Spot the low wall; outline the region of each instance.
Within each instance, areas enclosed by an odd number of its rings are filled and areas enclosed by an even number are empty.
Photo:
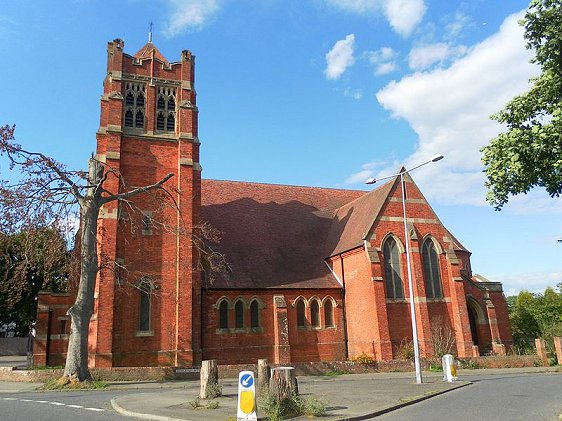
[[[7,356],[18,355],[23,356],[27,355],[28,337],[10,337],[8,338],[0,338],[0,356]]]
[[[97,368],[91,369],[92,376],[96,379],[107,381],[158,381],[181,380],[199,380],[199,368],[149,367],[116,367],[114,368]],[[410,372],[414,370],[413,362],[406,360],[394,360],[390,361],[379,361],[367,364],[349,361],[335,362],[320,362],[293,364],[290,366],[295,367],[297,376],[308,375],[320,375],[328,373],[344,373],[349,374],[387,372]],[[500,368],[541,366],[540,361],[536,355],[511,356],[490,356],[459,359],[461,368]],[[44,382],[61,377],[63,373],[63,369],[20,370],[7,367],[0,367],[0,381]],[[257,364],[246,364],[242,365],[219,365],[219,378],[237,378],[240,371],[245,370],[251,370],[257,373]],[[432,362],[422,361],[422,369],[427,370]]]

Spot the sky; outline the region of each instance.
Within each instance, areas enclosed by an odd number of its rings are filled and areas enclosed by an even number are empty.
[[[412,176],[444,224],[472,253],[472,270],[491,280],[503,282],[506,296],[526,289],[537,293],[562,281],[562,226],[562,198],[552,198],[539,189],[515,198],[499,213],[488,205],[480,149],[505,128],[488,118],[515,95],[526,90],[539,69],[528,62],[534,53],[526,49],[520,24],[529,0],[119,0],[0,0],[0,49],[3,98],[0,102],[0,124],[16,124],[16,140],[27,148],[49,154],[73,169],[85,168],[89,156],[95,149],[95,133],[99,126],[99,101],[106,70],[106,43],[118,37],[125,41],[125,53],[134,54],[148,41],[149,22],[153,22],[153,42],[169,61],[178,61],[184,48],[196,55],[196,84],[203,177],[207,178],[335,188],[366,189],[365,179],[393,174],[403,165],[410,169],[440,152],[446,158],[413,171]]]

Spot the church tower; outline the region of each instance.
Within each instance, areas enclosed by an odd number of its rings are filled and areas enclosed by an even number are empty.
[[[112,202],[106,205],[100,214],[98,238],[100,245],[100,261],[104,264],[98,275],[95,296],[95,309],[90,328],[90,366],[100,367],[119,366],[152,366],[156,365],[191,366],[201,360],[201,282],[196,248],[191,234],[199,222],[201,181],[196,99],[194,84],[194,56],[188,51],[182,51],[179,62],[169,62],[154,45],[151,38],[134,56],[124,53],[124,43],[119,38],[107,44],[107,72],[103,85],[100,125],[97,135],[97,157],[111,172],[104,186],[110,192],[120,192],[157,183],[169,174],[174,174],[164,185],[166,191],[142,193],[128,201]]]

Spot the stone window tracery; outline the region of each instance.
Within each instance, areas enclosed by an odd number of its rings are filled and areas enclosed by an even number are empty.
[[[145,129],[145,84],[130,82],[126,82],[125,89],[124,125],[127,128]]]
[[[176,102],[176,88],[164,87],[160,86],[157,90],[156,113],[156,130],[162,132],[175,132]]]
[[[430,238],[427,238],[422,245],[422,254],[424,274],[425,281],[426,295],[427,298],[442,298],[443,296],[441,282],[441,277],[439,265],[439,256],[433,242]]]
[[[384,269],[386,292],[386,297],[390,299],[404,299],[403,284],[400,266],[400,255],[398,245],[395,239],[391,236],[389,236],[383,246]]]

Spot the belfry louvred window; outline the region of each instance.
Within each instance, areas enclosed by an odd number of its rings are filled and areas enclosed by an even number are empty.
[[[176,89],[169,87],[158,87],[157,91],[156,110],[156,130],[162,132],[175,132],[176,112]]]
[[[124,128],[130,128],[145,129],[145,84],[130,82],[126,82],[124,114]]]

